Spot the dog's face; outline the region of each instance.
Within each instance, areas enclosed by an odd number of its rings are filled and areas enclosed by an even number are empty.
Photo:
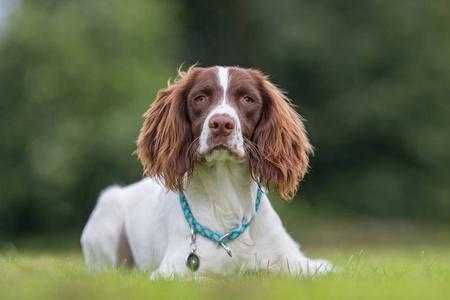
[[[250,140],[262,116],[263,100],[257,88],[257,81],[249,72],[236,68],[215,67],[201,71],[195,79],[191,89],[186,97],[188,117],[191,123],[194,138],[199,138],[198,154],[203,156],[217,149],[225,149],[240,158],[244,158],[246,154],[244,146],[244,140]]]
[[[312,151],[300,117],[280,90],[273,85],[260,71],[235,67],[216,67],[204,68],[194,67],[184,73],[180,73],[179,79],[164,90],[159,91],[156,99],[144,115],[145,120],[138,139],[138,155],[144,167],[145,175],[159,177],[168,188],[174,190],[182,189],[185,176],[191,174],[195,164],[208,157],[217,150],[224,150],[243,163],[247,162],[253,176],[264,183],[276,185],[282,198],[287,199],[293,196],[300,181],[308,170],[308,156]]]

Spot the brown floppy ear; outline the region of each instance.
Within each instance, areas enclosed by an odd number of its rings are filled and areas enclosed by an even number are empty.
[[[276,186],[282,199],[287,200],[295,195],[299,183],[307,172],[309,165],[309,156],[312,152],[312,147],[309,142],[301,117],[295,110],[290,100],[273,84],[269,81],[267,76],[257,70],[252,70],[252,74],[258,81],[260,92],[264,101],[264,105],[262,116],[258,126],[255,131],[252,139],[257,148],[260,155],[259,159],[250,159],[250,167],[254,175],[267,184]]]
[[[165,89],[159,91],[154,101],[149,108],[144,114],[144,122],[137,140],[137,155],[143,167],[145,175],[160,179],[167,188],[174,191],[182,189],[184,176],[191,168],[188,157],[188,148],[193,139],[190,125],[185,108],[185,97],[188,89],[196,73],[195,68],[191,68],[186,72],[179,72],[179,78]]]

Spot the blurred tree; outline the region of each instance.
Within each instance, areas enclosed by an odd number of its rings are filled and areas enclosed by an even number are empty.
[[[44,1],[23,1],[0,38],[0,189],[0,231],[11,234],[38,229],[79,225],[84,221],[100,190],[113,182],[128,183],[140,177],[140,168],[132,154],[142,114],[158,88],[163,87],[178,65],[195,63],[251,66],[263,69],[286,90],[299,106],[316,149],[311,172],[302,186],[300,196],[320,208],[375,216],[420,217],[430,220],[450,220],[450,138],[450,84],[450,22],[448,1],[311,1],[233,1],[212,2],[179,0],[175,2],[139,1]]]
[[[450,138],[450,55],[450,9],[448,1],[323,1],[254,1],[207,2],[199,1],[185,1],[192,9],[188,10],[187,25],[193,35],[186,41],[190,60],[209,64],[235,64],[262,68],[289,92],[289,96],[296,101],[307,120],[307,126],[316,149],[311,173],[306,179],[301,194],[311,203],[360,214],[381,216],[424,217],[443,220],[450,220]]]
[[[140,168],[132,154],[135,148],[134,142],[141,122],[141,115],[148,105],[157,89],[165,84],[175,65],[170,58],[175,56],[171,49],[176,49],[178,24],[175,18],[178,9],[175,5],[156,1],[133,1],[132,5],[123,1],[23,1],[19,10],[12,16],[0,43],[0,129],[1,138],[0,159],[2,163],[0,170],[1,193],[0,210],[0,228],[3,232],[15,233],[57,226],[80,224],[94,204],[95,198],[101,189],[114,182],[130,182],[140,177]]]

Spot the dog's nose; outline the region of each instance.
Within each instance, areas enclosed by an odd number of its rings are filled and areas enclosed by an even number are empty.
[[[234,121],[229,115],[223,114],[219,114],[211,117],[208,124],[211,131],[213,135],[218,136],[226,136],[230,135],[235,127],[235,125]]]

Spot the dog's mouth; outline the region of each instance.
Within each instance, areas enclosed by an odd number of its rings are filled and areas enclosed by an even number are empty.
[[[219,145],[215,145],[208,150],[204,155],[205,158],[207,162],[226,160],[244,161],[246,157],[246,155],[244,151],[240,150],[236,147],[231,146],[224,144],[217,144]]]

